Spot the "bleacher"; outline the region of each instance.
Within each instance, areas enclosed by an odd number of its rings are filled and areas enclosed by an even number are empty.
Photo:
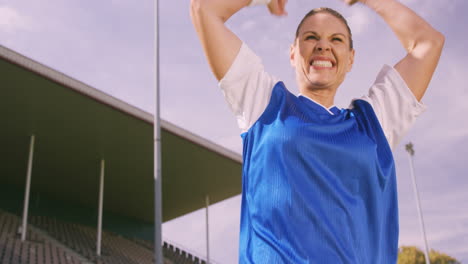
[[[206,261],[198,257],[179,248],[167,242],[163,242],[163,253],[164,257],[171,261],[171,263],[184,264],[206,264]],[[132,240],[144,247],[148,248],[149,250],[153,251],[155,245],[144,240],[133,238]]]
[[[164,241],[163,251],[163,255],[169,259],[173,260],[173,263],[188,264],[196,263],[197,264],[203,264],[207,263],[203,260],[199,259],[199,258],[181,250],[178,248],[165,242]]]
[[[128,239],[114,233],[106,231],[102,231],[101,256],[96,256],[96,229],[79,224],[62,221],[52,217],[34,215],[30,217],[26,241],[22,243],[20,234],[21,218],[18,216],[0,209],[0,264],[86,264],[90,263],[103,264],[148,264],[153,263],[153,250],[154,246],[152,242],[135,238]],[[205,261],[164,241],[163,250],[164,264],[205,264]]]
[[[0,210],[0,263],[5,264],[84,264],[88,262],[78,254],[75,253],[62,246],[33,228],[28,228],[28,236],[25,242],[21,241],[20,233],[21,219],[17,216]]]

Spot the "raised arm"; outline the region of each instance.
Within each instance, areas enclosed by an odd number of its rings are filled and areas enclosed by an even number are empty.
[[[205,53],[211,69],[218,80],[222,79],[229,69],[237,55],[242,44],[241,40],[231,31],[224,24],[230,17],[244,7],[250,4],[251,0],[191,0],[191,18],[203,47]],[[285,14],[284,7],[286,0],[272,0],[268,6],[271,13],[277,15],[281,15]]]
[[[439,60],[445,40],[444,36],[423,19],[410,9],[396,0],[358,0],[372,9],[382,17],[394,32],[408,53],[405,57],[396,64],[395,68],[402,77],[418,101],[422,98],[428,86]]]

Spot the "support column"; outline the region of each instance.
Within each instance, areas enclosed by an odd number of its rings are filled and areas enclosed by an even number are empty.
[[[29,205],[30,188],[32,169],[33,159],[34,147],[35,139],[35,135],[33,134],[30,139],[30,144],[29,153],[28,164],[26,182],[25,194],[23,212],[22,226],[21,233],[21,241],[25,241],[26,237],[27,229],[27,224]]]
[[[155,72],[154,76],[155,92],[155,108],[153,125],[154,127],[154,201],[154,259],[156,264],[163,264],[164,258],[162,248],[162,179],[161,168],[161,131],[160,108],[160,82],[159,75],[160,77],[159,64],[159,0],[154,0],[154,27],[155,31],[154,36],[154,58]]]
[[[205,198],[206,206],[206,241],[207,259],[207,264],[211,263],[210,262],[210,258],[209,243],[209,207],[210,203],[208,194],[207,196],[206,194],[206,200]]]
[[[104,180],[105,164],[105,160],[101,160],[100,165],[100,178],[99,191],[98,218],[97,235],[96,250],[97,256],[101,256],[101,250],[102,230],[102,223],[103,205],[104,185]]]

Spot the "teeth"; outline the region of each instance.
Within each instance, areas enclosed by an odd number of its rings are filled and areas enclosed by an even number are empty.
[[[312,62],[312,66],[325,67],[332,67],[332,63],[330,61],[326,61],[316,60]]]

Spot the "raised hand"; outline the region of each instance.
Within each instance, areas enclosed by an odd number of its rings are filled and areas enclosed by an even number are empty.
[[[356,3],[361,1],[359,0],[343,0],[346,4],[351,5],[355,4]],[[361,2],[363,2],[362,0]]]
[[[271,14],[279,16],[287,15],[285,8],[287,1],[288,0],[270,0],[272,1],[268,4],[268,8]]]

